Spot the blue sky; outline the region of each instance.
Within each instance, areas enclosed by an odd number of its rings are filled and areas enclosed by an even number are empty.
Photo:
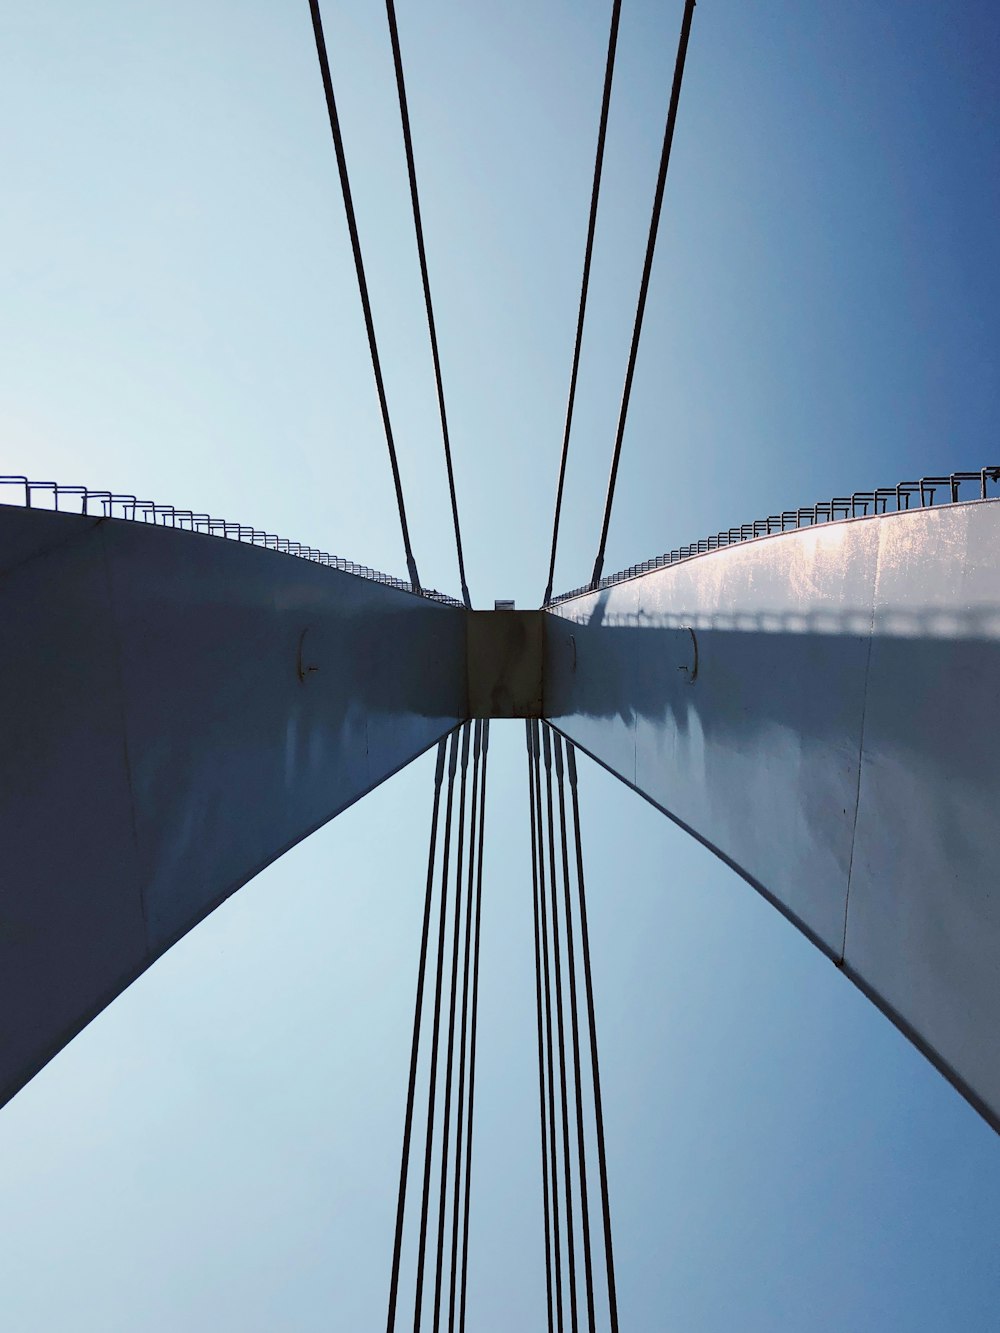
[[[0,13],[5,206],[1,217],[0,398],[5,470],[123,490],[259,525],[399,574],[404,566],[306,5],[48,2]],[[924,473],[997,462],[1000,248],[997,244],[1000,13],[986,4],[748,5],[706,0],[697,10],[606,566],[610,570],[762,513]],[[369,1329],[384,1319],[432,765],[423,759],[271,867],[154,967],[0,1113],[0,1227],[6,1324],[20,1330]],[[623,1329],[993,1329],[1000,1286],[996,1218],[1000,1157],[996,1136],[865,1001],[739,879],[590,763],[581,777]],[[424,4],[398,6],[473,600],[536,604],[543,588],[610,6],[595,3]],[[542,1328],[544,1318],[523,736],[497,726],[492,747],[469,1329]],[[457,581],[384,11],[379,5],[327,5],[325,19],[418,561],[424,581],[455,592]],[[592,564],[682,5],[625,4],[556,590],[580,583]]]

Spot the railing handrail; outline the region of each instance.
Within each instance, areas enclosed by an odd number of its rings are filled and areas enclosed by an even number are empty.
[[[545,605],[552,606],[585,594],[613,586],[656,569],[666,567],[721,548],[777,533],[855,518],[961,502],[961,486],[976,483],[979,488],[978,499],[989,499],[988,486],[1000,487],[1000,467],[985,467],[977,471],[955,472],[942,476],[930,476],[868,491],[859,491],[849,496],[841,496],[794,510],[788,510],[725,530],[604,577],[595,585],[585,585],[554,597]],[[937,493],[946,488],[947,499],[935,500]]]
[[[52,503],[43,507],[59,512],[72,512],[102,518],[112,518],[173,528],[253,544],[336,569],[342,572],[451,606],[460,607],[464,604],[458,599],[433,589],[414,588],[409,582],[303,544],[242,524],[213,518],[209,515],[124,494],[49,481],[38,481],[17,475],[0,475],[0,504],[19,504],[25,508],[36,508],[32,501],[34,493],[52,494]],[[21,497],[20,501],[8,499],[3,488],[13,488]],[[73,510],[60,506],[60,498],[75,502]]]

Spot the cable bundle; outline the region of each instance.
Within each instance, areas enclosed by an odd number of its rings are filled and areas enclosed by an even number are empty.
[[[425,1072],[427,1105],[421,1179],[421,1206],[415,1263],[413,1328],[420,1329],[427,1306],[433,1302],[432,1328],[440,1329],[446,1300],[448,1330],[465,1328],[473,1129],[483,858],[489,721],[466,722],[438,747],[427,876],[387,1321],[388,1333],[396,1327],[412,1134],[418,1078],[431,919],[436,880],[438,828],[447,749],[447,780],[443,845],[441,851],[433,1008],[429,1019],[431,1047]],[[444,1039],[444,1084],[439,1106],[437,1092]],[[439,1170],[435,1189],[431,1187],[435,1155]],[[457,822],[454,817],[456,778],[459,789]],[[446,1021],[443,1008],[445,989],[450,993]],[[449,1260],[446,1293],[444,1266],[446,1252]],[[471,737],[471,796],[468,800]]]
[[[579,1283],[576,1258],[577,1236],[582,1240],[588,1330],[594,1333],[596,1322],[594,1270],[587,1140],[596,1139],[602,1215],[609,1326],[617,1333],[618,1319],[599,1065],[587,919],[575,747],[567,740],[565,764],[562,738],[550,725],[526,721],[534,908],[539,1091],[548,1317],[549,1332],[564,1330],[568,1294],[569,1326],[575,1333],[579,1326]],[[575,921],[568,840],[565,778],[568,770],[571,797],[577,909]],[[581,1048],[578,960],[582,962],[589,1044],[588,1052]],[[556,855],[556,804],[560,857]],[[567,1008],[570,1040],[567,1045]]]

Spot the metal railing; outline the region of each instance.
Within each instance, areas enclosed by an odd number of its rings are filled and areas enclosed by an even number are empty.
[[[374,569],[247,525],[213,518],[207,514],[141,499],[132,495],[46,481],[35,481],[23,476],[0,476],[0,504],[127,520],[195,532],[263,547],[336,569],[346,573],[452,606],[461,607],[463,602],[446,594],[427,588],[414,589],[410,583]]]
[[[1000,497],[1000,467],[986,467],[979,470],[929,477],[819,502],[815,505],[789,510],[731,528],[605,577],[594,585],[585,585],[553,597],[546,605],[551,606],[587,593],[610,587],[651,571],[669,566],[705,553],[769,535],[842,520],[968,500]],[[978,489],[975,496],[968,494],[973,485]]]

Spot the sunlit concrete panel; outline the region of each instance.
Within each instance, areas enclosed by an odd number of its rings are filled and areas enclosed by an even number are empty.
[[[782,908],[834,957],[842,951],[848,875],[854,822],[877,540],[875,529],[857,524],[811,530],[716,552],[564,604],[549,621],[545,711],[566,734],[702,839],[752,882],[781,899]]]
[[[882,524],[864,731],[860,805],[850,884],[844,968],[917,1033],[940,1064],[995,1121],[1000,1103],[1000,878],[997,840],[1000,816],[1000,506],[991,502],[927,512],[919,521]]]
[[[290,556],[228,540],[142,524],[4,507],[0,509],[0,724],[3,736],[0,762],[0,1100],[4,1100],[159,954],[260,869],[445,735],[466,712],[465,616],[462,611]]]
[[[1000,795],[1000,502],[984,501],[855,520],[773,536],[708,554],[563,603],[547,619],[544,712],[564,733],[706,843],[806,932],[897,1023],[994,1125],[1000,1125],[1000,1073],[995,1034],[1000,1023],[1000,904],[995,837]]]

